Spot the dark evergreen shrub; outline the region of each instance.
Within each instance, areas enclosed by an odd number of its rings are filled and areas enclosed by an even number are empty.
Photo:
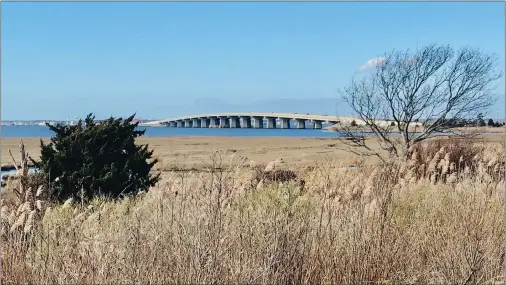
[[[486,126],[486,124],[483,117],[483,114],[479,113],[481,114],[478,114],[477,118],[476,123],[477,126],[482,127]]]
[[[40,161],[33,161],[40,171],[51,190],[51,198],[60,202],[72,197],[80,202],[80,198],[90,199],[98,195],[103,195],[115,198],[125,195],[133,194],[139,191],[147,191],[149,187],[154,186],[159,179],[159,174],[155,175],[149,173],[158,160],[152,158],[153,151],[148,151],[148,145],[135,145],[135,138],[144,135],[144,130],[140,131],[136,129],[139,123],[132,123],[134,116],[125,119],[112,117],[99,123],[95,123],[93,114],[89,114],[84,121],[80,120],[75,126],[62,125],[48,126],[55,134],[47,146],[41,139],[41,154]]]

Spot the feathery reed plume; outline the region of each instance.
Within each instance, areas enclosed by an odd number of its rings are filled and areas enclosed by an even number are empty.
[[[457,182],[457,180],[458,178],[456,173],[454,173],[450,174],[447,178],[446,181],[448,184],[452,184],[456,182]]]
[[[365,185],[365,187],[363,193],[363,198],[365,199],[369,199],[373,193],[374,190],[375,180],[379,172],[378,168],[374,168],[369,177]]]
[[[70,198],[66,200],[63,204],[62,208],[71,208],[71,207],[73,203],[73,198]]]
[[[9,213],[9,209],[7,208],[2,212],[2,216],[9,217],[4,222],[5,226],[10,225],[10,232],[13,233],[18,231],[23,233],[26,235],[30,233],[39,221],[39,216],[44,210],[44,204],[46,197],[43,184],[39,186],[35,192],[34,189],[30,184],[30,180],[28,168],[29,155],[26,153],[23,141],[22,140],[19,147],[20,151],[20,163],[19,168],[11,152],[10,152],[13,162],[16,166],[17,174],[19,177],[19,188],[14,190],[17,196],[18,205],[13,205],[17,210]],[[6,237],[6,231],[2,230],[2,237]]]

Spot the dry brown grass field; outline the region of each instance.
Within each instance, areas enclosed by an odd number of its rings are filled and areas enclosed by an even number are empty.
[[[155,151],[154,155],[160,159],[160,163],[157,168],[163,171],[179,168],[190,169],[199,169],[203,167],[203,160],[207,160],[211,152],[220,150],[227,154],[233,154],[243,156],[260,164],[264,164],[282,157],[288,166],[297,167],[310,165],[319,160],[331,158],[345,162],[354,160],[355,156],[346,151],[347,146],[342,145],[336,138],[311,138],[277,137],[140,137],[137,141],[141,144],[148,144]],[[11,150],[16,157],[21,138],[1,138],[1,164],[13,164],[8,151]],[[40,155],[40,139],[24,138],[23,141],[29,154],[35,159]],[[505,139],[501,133],[496,135],[486,135],[481,138],[485,143],[493,145],[502,143]],[[367,164],[377,163],[376,157],[370,157],[366,160]],[[375,140],[371,139],[373,148],[379,151],[381,150]],[[44,139],[45,144],[50,139]]]
[[[450,140],[435,140],[411,150],[411,159],[405,163],[393,162],[382,165],[372,159],[361,159],[339,149],[339,142],[333,139],[189,137],[167,138],[141,137],[139,143],[149,143],[161,161],[158,169],[164,174],[158,185],[146,193],[117,201],[96,199],[91,206],[70,204],[49,207],[41,215],[39,224],[23,218],[22,224],[27,232],[12,230],[29,207],[4,203],[2,210],[2,283],[68,284],[171,283],[345,284],[367,283],[496,284],[504,281],[504,139],[502,135],[490,135],[473,143]],[[266,174],[265,168],[293,170],[306,184],[280,179],[274,182],[254,176]],[[11,162],[7,150],[16,151],[20,139],[2,139],[2,163]],[[33,157],[38,157],[38,140],[24,139],[28,151]],[[6,189],[18,187],[14,182]]]

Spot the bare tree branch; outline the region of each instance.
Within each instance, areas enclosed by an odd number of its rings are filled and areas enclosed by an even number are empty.
[[[494,82],[501,78],[502,72],[497,70],[497,58],[493,55],[484,54],[480,50],[466,47],[456,52],[449,46],[429,45],[418,51],[392,51],[384,56],[385,60],[379,63],[371,75],[359,80],[353,79],[350,85],[342,91],[343,99],[378,140],[382,148],[395,156],[405,155],[410,146],[420,142],[438,133],[452,133],[449,121],[472,119],[495,103],[490,93]],[[346,134],[347,140],[355,148],[362,148],[369,153],[373,150],[361,142],[357,143],[349,138],[359,136],[342,125],[339,129]]]

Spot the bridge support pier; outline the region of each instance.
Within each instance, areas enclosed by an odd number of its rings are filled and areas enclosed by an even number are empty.
[[[179,119],[170,119],[152,122],[154,124],[160,124],[167,127],[188,128],[211,128],[215,127],[228,128],[264,128],[273,129],[278,128],[277,121],[279,118],[279,128],[284,129],[295,128],[291,124],[293,119],[297,129],[306,129],[306,123],[310,123],[309,128],[318,129],[322,129],[324,124],[330,126],[341,123],[338,117],[315,115],[284,114],[270,113],[223,113],[213,115],[198,117],[182,117]],[[280,117],[276,115],[282,115],[285,117]]]
[[[303,119],[296,119],[296,125],[297,129],[305,129],[305,121],[307,120]]]
[[[249,117],[241,117],[241,128],[251,128],[252,126],[251,122],[251,118]]]
[[[280,118],[281,122],[281,129],[290,129],[290,119],[288,118]]]
[[[209,128],[209,126],[210,120],[207,118],[200,118],[200,127],[203,128]]]
[[[228,117],[220,117],[220,127],[223,128],[228,128],[230,127],[229,122],[229,121]]]
[[[272,129],[276,128],[276,118],[274,117],[266,117],[267,123],[267,127],[268,129]]]
[[[312,120],[313,124],[313,128],[316,129],[322,129],[322,121],[318,120]]]
[[[211,117],[209,118],[210,122],[210,126],[211,128],[215,128],[219,126],[219,119],[216,117]]]
[[[239,128],[240,126],[240,124],[239,117],[231,117],[229,118],[230,122],[230,128]]]
[[[254,117],[252,118],[253,120],[253,128],[263,128],[263,117]]]

